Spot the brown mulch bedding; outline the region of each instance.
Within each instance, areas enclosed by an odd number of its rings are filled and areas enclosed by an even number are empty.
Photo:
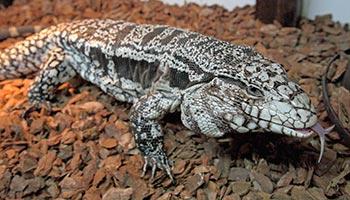
[[[233,134],[223,138],[215,139],[195,134],[187,130],[181,124],[178,115],[167,116],[162,122],[165,126],[165,145],[170,159],[174,161],[174,173],[177,183],[173,186],[163,172],[158,171],[155,180],[149,181],[149,174],[144,178],[140,177],[143,161],[137,149],[128,125],[128,112],[130,105],[123,104],[106,95],[96,87],[78,78],[60,86],[51,113],[44,109],[31,113],[25,120],[20,116],[29,106],[26,96],[30,80],[17,79],[0,82],[0,198],[42,199],[47,198],[100,199],[270,199],[350,199],[350,171],[349,148],[341,144],[338,133],[334,131],[328,136],[325,154],[320,164],[316,163],[320,146],[317,136],[309,139],[297,139],[269,133],[249,134]],[[165,5],[157,1],[143,2],[132,0],[113,0],[109,1],[95,0],[17,0],[14,5],[8,8],[0,8],[0,27],[19,25],[47,25],[84,18],[104,18],[121,19],[141,23],[167,24],[196,31],[235,43],[254,46],[259,51],[270,58],[284,64],[291,78],[300,83],[311,98],[318,111],[321,122],[325,127],[330,125],[322,100],[320,80],[327,63],[335,53],[350,48],[350,33],[346,27],[332,21],[331,16],[322,16],[313,21],[302,19],[298,28],[283,28],[278,23],[266,25],[254,19],[254,7],[238,8],[230,12],[218,6],[204,7],[193,4],[189,4],[182,7]],[[337,83],[348,65],[349,58],[342,56],[336,63],[329,75],[331,79],[330,88],[332,95],[332,105],[342,117],[344,123],[349,127],[350,93]],[[23,37],[0,42],[0,49],[6,48]]]

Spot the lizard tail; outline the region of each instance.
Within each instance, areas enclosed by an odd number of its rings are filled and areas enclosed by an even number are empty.
[[[41,26],[18,26],[20,27],[16,27],[2,28],[0,30],[0,41],[4,40],[8,38],[13,37],[23,36],[27,34],[29,34],[36,33],[40,31],[45,27]]]
[[[24,40],[14,44],[14,45],[7,48],[0,52],[0,80],[10,79],[22,77],[37,72],[40,68],[40,64],[44,62],[46,53],[50,47],[50,40],[53,38],[49,36],[50,30],[47,29],[28,37]]]

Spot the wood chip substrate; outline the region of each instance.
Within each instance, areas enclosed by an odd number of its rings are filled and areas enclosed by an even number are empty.
[[[104,93],[95,86],[77,77],[59,87],[50,112],[44,108],[33,112],[23,119],[22,113],[30,107],[26,95],[33,76],[26,79],[7,80],[0,82],[0,199],[105,199],[192,199],[207,200],[222,199],[226,200],[271,199],[350,199],[350,149],[342,143],[340,135],[334,130],[327,136],[325,153],[321,163],[317,163],[320,147],[319,139],[316,135],[306,139],[300,139],[269,133],[228,134],[222,138],[209,138],[189,131],[182,125],[178,114],[166,116],[161,122],[164,126],[166,151],[173,164],[173,172],[177,184],[172,184],[168,177],[158,169],[155,179],[151,180],[149,171],[145,177],[140,177],[142,171],[143,159],[136,147],[133,136],[129,129],[128,114],[131,105],[120,103]],[[47,26],[63,22],[86,18],[108,18],[141,23],[164,24],[188,29],[234,43],[253,46],[267,57],[284,65],[291,79],[299,83],[309,95],[318,112],[320,121],[324,127],[331,126],[322,100],[321,79],[328,63],[333,56],[350,48],[350,33],[347,26],[333,21],[330,15],[320,16],[313,20],[301,19],[296,28],[283,27],[277,23],[271,24],[264,24],[255,19],[255,7],[249,6],[228,11],[218,6],[199,6],[195,4],[187,4],[183,6],[170,6],[157,1],[113,0],[16,0],[13,5],[7,8],[0,8],[0,27],[28,25],[38,25]],[[350,60],[344,53],[335,63],[328,75],[331,102],[344,126],[350,128],[350,92],[339,85]],[[24,38],[10,38],[0,42],[1,50]]]

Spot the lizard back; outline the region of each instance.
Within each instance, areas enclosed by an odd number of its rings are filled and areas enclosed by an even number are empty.
[[[58,43],[75,54],[75,60],[81,60],[93,62],[97,68],[101,67],[100,75],[122,77],[141,84],[144,89],[148,88],[158,79],[161,74],[167,73],[167,78],[171,87],[178,87],[182,89],[199,82],[207,82],[217,76],[226,76],[243,81],[247,80],[245,84],[255,79],[253,72],[248,73],[246,68],[249,68],[251,64],[261,66],[260,70],[264,71],[263,66],[271,63],[267,60],[264,60],[262,56],[254,51],[249,47],[234,45],[214,38],[190,31],[162,25],[140,25],[128,22],[108,20],[83,20],[67,24],[61,32]],[[271,74],[284,72],[277,67]],[[82,74],[91,73],[90,69],[82,69],[87,71]]]

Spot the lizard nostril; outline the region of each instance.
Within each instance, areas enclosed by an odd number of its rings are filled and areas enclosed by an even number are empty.
[[[297,117],[300,118],[302,118],[302,116],[298,113],[297,112]]]
[[[292,100],[296,94],[295,93],[291,93],[288,95],[290,100]]]

